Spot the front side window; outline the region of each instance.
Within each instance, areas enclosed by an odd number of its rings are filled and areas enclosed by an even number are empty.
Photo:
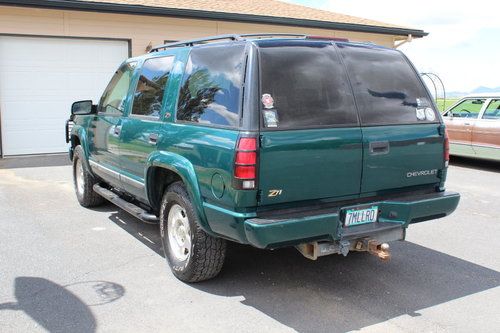
[[[170,56],[168,57],[160,57],[148,59],[145,61],[141,69],[141,73],[136,88],[132,109],[132,114],[135,115],[155,117],[159,117],[162,109],[163,96],[170,72],[172,70],[174,57]]]
[[[236,127],[239,123],[239,113],[241,105],[241,87],[243,82],[244,62],[244,45],[227,46],[213,46],[193,48],[188,60],[180,90],[177,111],[177,120],[186,121],[204,124]]]
[[[397,51],[367,45],[337,43],[347,68],[360,114],[361,124],[366,125],[381,125],[427,123],[440,121],[434,109],[429,95],[418,75],[403,55]]]
[[[463,101],[451,109],[448,113],[448,115],[452,115],[453,117],[468,118],[472,118],[477,119],[480,112],[486,100],[484,99],[468,99]]]
[[[487,119],[500,120],[500,99],[492,99],[485,111],[482,118]]]
[[[334,126],[342,126],[357,125],[358,121],[354,101],[343,66],[334,47],[329,43],[305,42],[291,42],[279,44],[263,40],[259,45],[261,68],[261,103],[263,124],[264,128],[289,129]]]
[[[135,67],[137,63],[135,61],[130,63],[125,63],[118,69],[105,90],[99,104],[99,112],[102,112],[112,114],[121,114],[124,112],[125,104]]]

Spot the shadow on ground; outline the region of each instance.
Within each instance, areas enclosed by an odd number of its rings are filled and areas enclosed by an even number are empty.
[[[455,156],[451,156],[450,163],[451,165],[455,166],[484,171],[495,172],[500,172],[500,161],[485,160],[477,159],[462,157]]]
[[[23,276],[15,278],[14,285],[16,302],[0,303],[0,310],[22,311],[31,318],[39,325],[49,332],[95,332],[97,327],[96,320],[89,306],[103,305],[114,301],[122,297],[126,290],[120,285],[111,282],[103,281],[90,281],[75,283],[71,285],[62,286],[44,278]],[[88,298],[93,300],[92,304],[88,304],[73,292],[75,289]]]
[[[376,258],[363,253],[349,254],[346,258],[334,255],[311,261],[304,258],[293,248],[268,251],[231,243],[225,265],[220,275],[212,280],[192,285],[192,287],[212,294],[229,297],[244,296],[243,303],[300,332],[349,331],[382,322],[401,315],[420,316],[419,310],[500,286],[500,272],[409,242],[391,243],[393,256],[389,263],[382,263]],[[111,213],[109,219],[155,252],[163,256],[158,226],[144,224],[122,211],[112,206],[104,206],[98,210]]]

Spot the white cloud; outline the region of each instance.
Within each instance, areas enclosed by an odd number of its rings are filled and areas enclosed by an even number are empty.
[[[419,29],[429,32],[429,36],[414,41],[401,47],[401,50],[405,52],[421,71],[432,71],[440,75],[445,83],[447,90],[469,91],[478,86],[488,86],[493,87],[500,86],[500,59],[500,23],[500,2],[487,0],[478,0],[466,6],[464,2],[445,0],[423,0],[415,2],[392,0],[324,0],[288,0],[313,7]]]

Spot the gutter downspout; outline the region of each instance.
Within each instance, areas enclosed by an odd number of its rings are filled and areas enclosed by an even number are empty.
[[[394,47],[396,49],[405,44],[405,43],[409,43],[412,42],[413,38],[412,34],[408,34],[407,38],[399,43],[395,44]]]

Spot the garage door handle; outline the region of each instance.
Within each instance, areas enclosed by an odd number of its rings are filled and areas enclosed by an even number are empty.
[[[389,142],[387,141],[381,141],[377,142],[370,142],[369,145],[369,150],[371,155],[377,155],[388,154],[389,152]]]
[[[114,134],[117,136],[120,135],[122,127],[123,126],[115,126],[114,130]]]

